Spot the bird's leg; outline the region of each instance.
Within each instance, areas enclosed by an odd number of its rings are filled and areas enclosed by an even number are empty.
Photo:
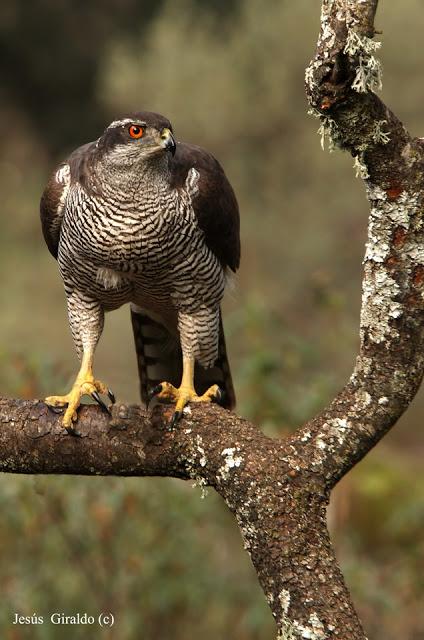
[[[69,393],[62,396],[50,396],[45,399],[45,403],[53,407],[67,407],[63,416],[62,424],[70,432],[75,432],[72,425],[77,419],[77,410],[81,403],[82,395],[90,395],[104,410],[109,411],[99,394],[106,394],[113,404],[115,400],[114,395],[103,382],[95,379],[93,373],[93,367],[94,351],[101,334],[103,327],[104,311],[97,302],[87,298],[75,291],[71,291],[67,299],[69,320],[76,348],[81,360],[80,370]]]
[[[171,423],[171,427],[174,427],[181,417],[185,406],[190,402],[208,402],[219,401],[221,396],[221,392],[218,385],[213,385],[201,396],[197,395],[194,386],[194,370],[195,360],[193,356],[189,356],[183,355],[183,371],[181,383],[178,389],[168,382],[163,382],[152,390],[152,396],[155,395],[160,400],[171,402],[175,402],[175,411]]]
[[[95,379],[92,369],[94,351],[90,350],[84,352],[81,363],[81,367],[70,392],[62,396],[50,396],[45,399],[46,404],[55,407],[63,407],[67,405],[62,421],[63,426],[68,430],[72,428],[73,422],[77,421],[77,410],[80,405],[82,396],[85,395],[90,395],[104,410],[109,411],[106,405],[99,394],[104,394],[108,396],[112,403],[115,401],[114,395],[103,382]]]

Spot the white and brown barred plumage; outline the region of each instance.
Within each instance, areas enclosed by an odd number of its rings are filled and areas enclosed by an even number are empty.
[[[213,383],[224,389],[223,405],[232,408],[236,402],[226,353],[220,308],[228,270],[237,271],[240,255],[238,205],[232,189],[220,165],[211,154],[197,146],[175,142],[171,133],[163,145],[164,131],[172,132],[171,124],[166,118],[155,113],[139,112],[114,121],[97,141],[79,147],[52,175],[41,199],[41,217],[44,236],[50,252],[57,258],[67,297],[69,320],[77,351],[80,357],[86,349],[94,350],[102,331],[104,313],[130,302],[138,364],[142,399],[147,402],[149,390],[164,379],[178,386],[182,371],[182,354],[196,358],[195,385],[199,395]],[[144,135],[139,139],[132,139],[128,132],[130,126],[141,128]]]

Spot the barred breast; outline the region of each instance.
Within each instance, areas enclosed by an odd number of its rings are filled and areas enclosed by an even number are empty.
[[[179,315],[179,328],[193,354],[210,363],[216,355],[216,344],[207,345],[207,334],[218,332],[215,326],[219,321],[219,306],[225,288],[225,274],[220,262],[207,246],[193,210],[192,200],[196,193],[198,174],[193,168],[189,173],[184,189],[171,189],[164,183],[150,183],[146,181],[135,185],[130,198],[127,190],[114,189],[106,183],[100,195],[89,193],[78,182],[71,186],[67,198],[60,238],[58,260],[65,286],[69,290],[74,287],[99,301],[105,310],[112,310],[130,301],[167,318],[172,310]]]

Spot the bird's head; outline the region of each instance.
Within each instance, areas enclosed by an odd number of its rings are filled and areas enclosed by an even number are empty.
[[[154,161],[160,164],[167,163],[170,154],[174,155],[176,150],[176,143],[172,130],[172,126],[168,119],[158,114],[150,112],[137,112],[113,121],[106,129],[97,142],[97,148],[102,158],[114,165],[129,168],[133,166],[137,167],[145,162]]]

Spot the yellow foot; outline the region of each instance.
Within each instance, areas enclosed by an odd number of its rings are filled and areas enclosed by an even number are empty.
[[[175,411],[170,423],[170,428],[173,429],[182,416],[184,407],[190,402],[219,402],[222,395],[220,388],[216,384],[207,389],[203,395],[198,396],[193,387],[183,386],[183,385],[178,388],[167,382],[162,382],[153,389],[150,394],[151,397],[155,396],[160,400],[166,402],[175,402]]]
[[[63,396],[50,396],[45,398],[45,402],[48,406],[62,408],[67,406],[62,421],[62,425],[70,432],[76,433],[72,425],[78,419],[77,410],[81,403],[81,399],[83,395],[90,395],[106,412],[111,413],[99,394],[104,394],[108,396],[113,405],[115,398],[113,392],[103,383],[95,379],[90,373],[81,378],[77,378],[70,392]]]

